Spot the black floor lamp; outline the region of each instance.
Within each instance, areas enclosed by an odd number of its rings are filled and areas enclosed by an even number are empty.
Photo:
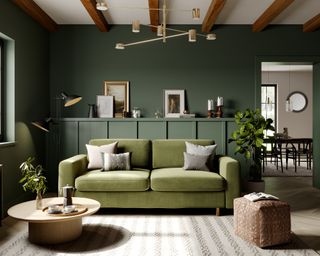
[[[61,92],[59,96],[55,99],[57,100],[56,107],[56,114],[59,112],[57,111],[60,106],[57,104],[59,104],[59,100],[61,100],[63,101],[63,105],[64,107],[68,107],[73,105],[79,102],[82,98],[81,96],[75,95],[68,95],[67,93],[63,92]],[[43,130],[44,131],[49,132],[50,128],[50,123],[54,121],[53,120],[51,117],[49,117],[39,121],[32,121],[31,123],[35,126]],[[56,116],[59,118],[60,116],[61,115]]]

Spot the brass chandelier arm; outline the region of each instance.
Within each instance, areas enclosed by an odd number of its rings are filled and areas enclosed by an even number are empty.
[[[182,33],[188,33],[187,31],[175,29],[170,28],[166,27],[166,30],[177,32]],[[139,25],[150,27],[156,27],[157,29],[157,26],[149,24],[141,24]],[[199,33],[196,33],[196,35],[204,37],[207,37],[207,35]]]
[[[123,45],[124,47],[129,46],[141,44],[150,42],[163,40],[163,38],[161,37],[159,38],[149,39],[135,42],[124,44]],[[184,33],[172,35],[168,36],[165,37],[167,38],[171,38],[178,37],[186,35],[188,35],[188,32],[182,32]]]

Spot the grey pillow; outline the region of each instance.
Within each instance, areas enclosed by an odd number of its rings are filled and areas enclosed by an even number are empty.
[[[185,143],[186,145],[186,151],[188,154],[199,155],[210,155],[209,159],[208,157],[207,165],[210,170],[211,170],[215,169],[213,168],[214,164],[213,165],[214,157],[216,152],[217,144],[205,146],[199,145],[194,144],[186,141]]]
[[[131,168],[131,163],[130,158],[131,154],[130,152],[126,152],[126,153],[117,154],[107,153],[102,153],[103,155],[103,169],[104,171],[117,170],[130,170]]]
[[[211,155],[195,155],[184,152],[184,164],[183,169],[188,170],[198,170],[209,171],[209,170],[206,163],[207,163],[207,161],[210,156]]]

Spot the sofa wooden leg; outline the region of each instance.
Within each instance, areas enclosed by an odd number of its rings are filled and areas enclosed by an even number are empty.
[[[220,216],[220,208],[216,208],[216,216]]]

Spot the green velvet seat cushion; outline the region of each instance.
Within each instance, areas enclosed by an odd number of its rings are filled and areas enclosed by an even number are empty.
[[[196,191],[223,191],[225,188],[225,181],[223,177],[216,173],[206,171],[192,170],[185,170],[181,168],[164,168],[160,169],[156,169],[152,170],[151,175],[151,189],[155,191],[187,191],[191,192]]]
[[[75,188],[80,191],[97,191],[101,192],[106,191],[145,191],[149,189],[149,182],[150,170],[135,168],[131,170],[102,171],[100,170],[95,170],[87,172],[80,176],[75,179]]]

